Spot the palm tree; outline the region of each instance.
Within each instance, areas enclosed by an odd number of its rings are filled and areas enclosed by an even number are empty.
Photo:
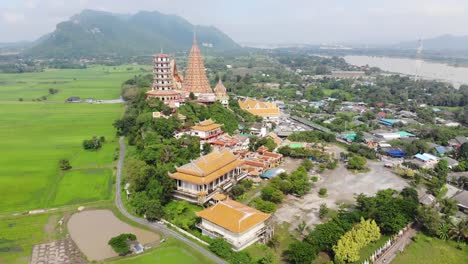
[[[466,240],[468,237],[468,220],[466,219],[461,221],[456,224],[453,224],[450,226],[449,233],[451,239],[456,239],[458,243],[459,242],[462,240]]]
[[[445,223],[441,223],[437,231],[437,235],[438,235],[440,239],[444,240],[444,241],[448,239],[449,235],[448,236],[449,230],[449,226]]]

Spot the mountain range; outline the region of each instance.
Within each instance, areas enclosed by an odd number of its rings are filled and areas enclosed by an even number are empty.
[[[142,11],[132,15],[115,14],[107,12],[88,10],[84,10],[79,14],[72,17],[67,21],[62,22],[57,25],[55,31],[45,35],[35,42],[31,47],[24,50],[23,54],[27,56],[45,58],[88,57],[123,56],[131,56],[148,55],[158,52],[162,49],[166,52],[188,51],[193,43],[194,31],[198,39],[199,47],[220,51],[237,49],[241,47],[220,30],[211,26],[205,26],[193,25],[182,17],[174,15],[168,15],[155,11]]]

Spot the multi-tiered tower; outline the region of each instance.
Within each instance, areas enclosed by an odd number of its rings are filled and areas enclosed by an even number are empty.
[[[178,107],[180,103],[183,99],[181,92],[175,89],[177,87],[174,81],[174,75],[172,71],[173,67],[174,68],[168,54],[159,54],[154,56],[154,65],[153,72],[154,76],[152,88],[151,90],[147,92],[147,96],[159,99],[168,105],[172,107]]]
[[[199,101],[215,101],[216,99],[214,93],[213,93],[206,75],[205,69],[202,56],[199,48],[197,44],[197,40],[195,35],[188,61],[187,68],[183,85],[183,90],[188,93],[194,93],[198,98],[199,96]]]

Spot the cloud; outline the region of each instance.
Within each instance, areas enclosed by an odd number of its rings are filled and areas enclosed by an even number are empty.
[[[26,17],[24,13],[10,12],[4,12],[1,16],[2,20],[7,23],[12,24],[21,23],[19,22],[24,22]]]

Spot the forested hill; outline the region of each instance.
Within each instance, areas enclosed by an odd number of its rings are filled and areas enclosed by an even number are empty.
[[[66,21],[58,24],[55,31],[41,38],[36,45],[28,49],[23,54],[27,56],[47,58],[88,57],[121,56],[130,56],[147,55],[159,52],[161,48],[166,52],[188,51],[192,45],[194,29],[197,33],[197,38],[200,47],[217,51],[229,50],[241,48],[230,37],[214,27],[193,25],[182,17],[163,14],[156,11],[143,11],[133,15],[123,15],[91,10],[86,10]],[[212,45],[202,45],[206,43]]]

